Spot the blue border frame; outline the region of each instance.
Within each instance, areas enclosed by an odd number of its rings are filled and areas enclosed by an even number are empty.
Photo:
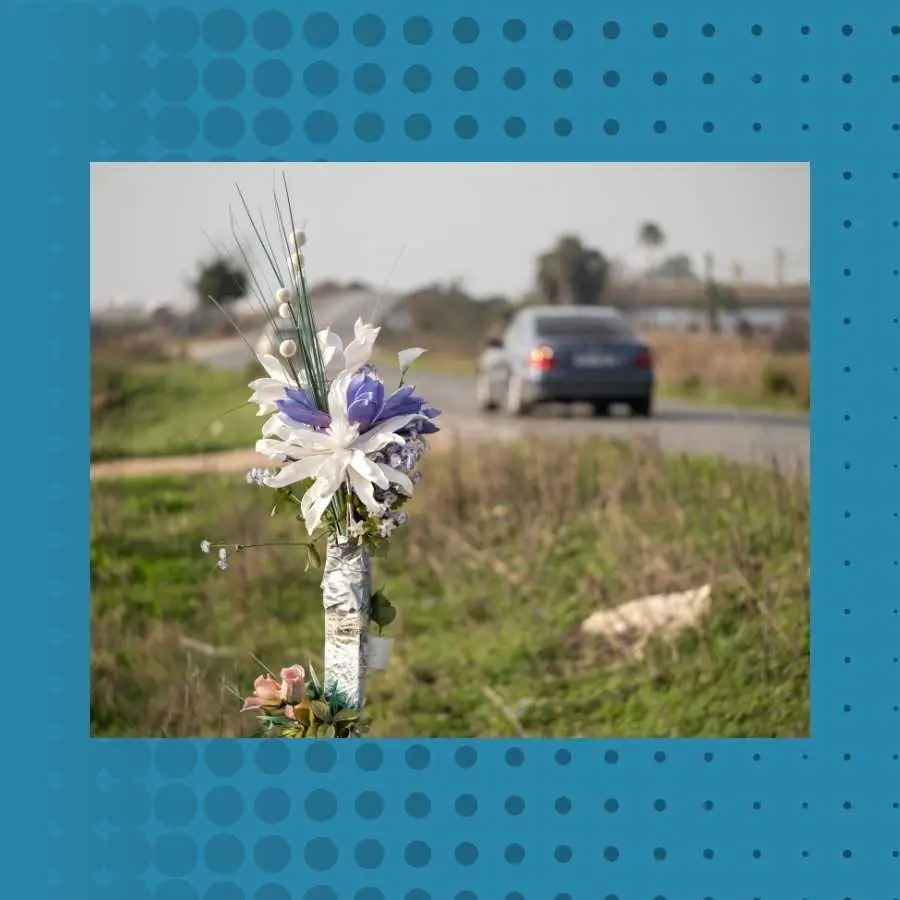
[[[5,3],[0,14],[8,130],[0,148],[7,185],[3,246],[10,250],[9,334],[27,334],[35,301],[45,323],[38,370],[33,348],[14,338],[0,360],[16,419],[2,450],[14,501],[2,517],[10,564],[4,661],[15,704],[3,750],[7,805],[3,892],[12,897],[238,900],[424,898],[572,898],[889,896],[898,879],[897,727],[898,529],[898,269],[900,265],[900,12],[870,1],[840,10],[819,3],[671,4],[632,1],[603,4],[345,2],[329,13],[278,0],[224,8],[199,0],[187,4]],[[813,738],[807,741],[366,742],[354,745],[179,741],[88,741],[87,732],[88,220],[90,160],[215,159],[812,161],[815,379],[813,405]],[[38,457],[22,438],[23,392],[43,414]],[[619,73],[616,87],[604,84],[603,72]]]

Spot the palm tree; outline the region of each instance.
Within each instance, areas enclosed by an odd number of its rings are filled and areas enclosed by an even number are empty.
[[[647,255],[646,277],[649,278],[653,260],[657,252],[662,248],[666,241],[666,237],[661,227],[656,223],[648,221],[643,223],[640,227],[638,233],[638,243],[645,248]]]
[[[537,290],[547,303],[563,305],[596,305],[606,285],[610,266],[609,262],[599,250],[585,247],[576,235],[564,235],[557,242],[555,247],[539,257],[537,264]]]

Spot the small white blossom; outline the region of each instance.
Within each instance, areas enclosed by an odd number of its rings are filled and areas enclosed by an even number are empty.
[[[224,571],[228,568],[228,564],[227,559],[223,558],[218,560],[217,565],[219,569]]]
[[[291,358],[296,354],[297,350],[296,342],[290,339],[286,339],[279,344],[279,354],[284,358]]]
[[[246,473],[245,480],[247,484],[259,486],[265,486],[268,478],[272,477],[275,473],[275,470],[263,468],[253,468]]]
[[[388,516],[390,511],[387,505],[382,503],[380,504],[377,503],[367,510],[369,518],[370,519],[380,520]]]
[[[289,302],[282,302],[278,308],[278,314],[281,319],[290,320],[292,317],[292,308]]]
[[[211,550],[211,543],[207,540],[202,540],[200,546],[201,552],[205,554],[209,554]]]
[[[400,370],[405,373],[414,362],[427,351],[423,348],[415,347],[398,352],[398,362]]]
[[[378,529],[381,537],[385,538],[389,538],[395,527],[395,522],[391,519],[384,519],[380,524]]]
[[[223,547],[219,548],[218,555],[220,561],[227,560],[227,549]]]
[[[307,239],[305,233],[301,230],[295,230],[289,237],[289,244],[292,250],[296,250],[302,248],[306,243]]]
[[[277,290],[275,295],[276,301],[279,305],[284,304],[289,304],[293,297],[293,293],[289,287],[282,287]]]
[[[351,537],[358,538],[362,537],[365,533],[366,529],[365,523],[357,520],[353,519],[348,526],[348,530]]]
[[[397,502],[398,498],[397,494],[393,492],[387,492],[384,496],[384,502],[386,506],[391,507]]]

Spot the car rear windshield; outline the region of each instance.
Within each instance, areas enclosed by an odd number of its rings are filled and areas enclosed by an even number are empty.
[[[632,337],[632,333],[624,322],[611,318],[583,316],[585,317],[542,317],[537,319],[536,326],[537,335],[548,338],[561,338],[568,339],[573,338],[626,339]]]

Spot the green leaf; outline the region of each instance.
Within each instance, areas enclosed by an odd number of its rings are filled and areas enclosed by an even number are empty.
[[[274,716],[263,715],[258,716],[258,720],[263,723],[268,727],[281,726],[290,726],[292,727],[296,725],[294,721],[283,716]]]
[[[353,709],[343,709],[334,714],[333,719],[334,725],[357,722],[360,717],[360,711]]]
[[[315,700],[310,703],[310,709],[316,720],[322,723],[330,723],[332,718],[331,710],[328,704],[319,700]]]
[[[324,738],[336,738],[336,730],[333,724],[327,724],[319,727],[317,737]]]
[[[381,589],[372,594],[370,602],[371,610],[370,614],[371,620],[377,624],[381,629],[392,623],[396,617],[396,609]]]
[[[307,545],[307,552],[306,571],[310,568],[318,569],[322,567],[322,560],[320,552],[313,542]]]
[[[396,608],[392,606],[387,607],[379,610],[378,618],[375,620],[377,624],[383,628],[386,627],[395,621],[397,613]]]

